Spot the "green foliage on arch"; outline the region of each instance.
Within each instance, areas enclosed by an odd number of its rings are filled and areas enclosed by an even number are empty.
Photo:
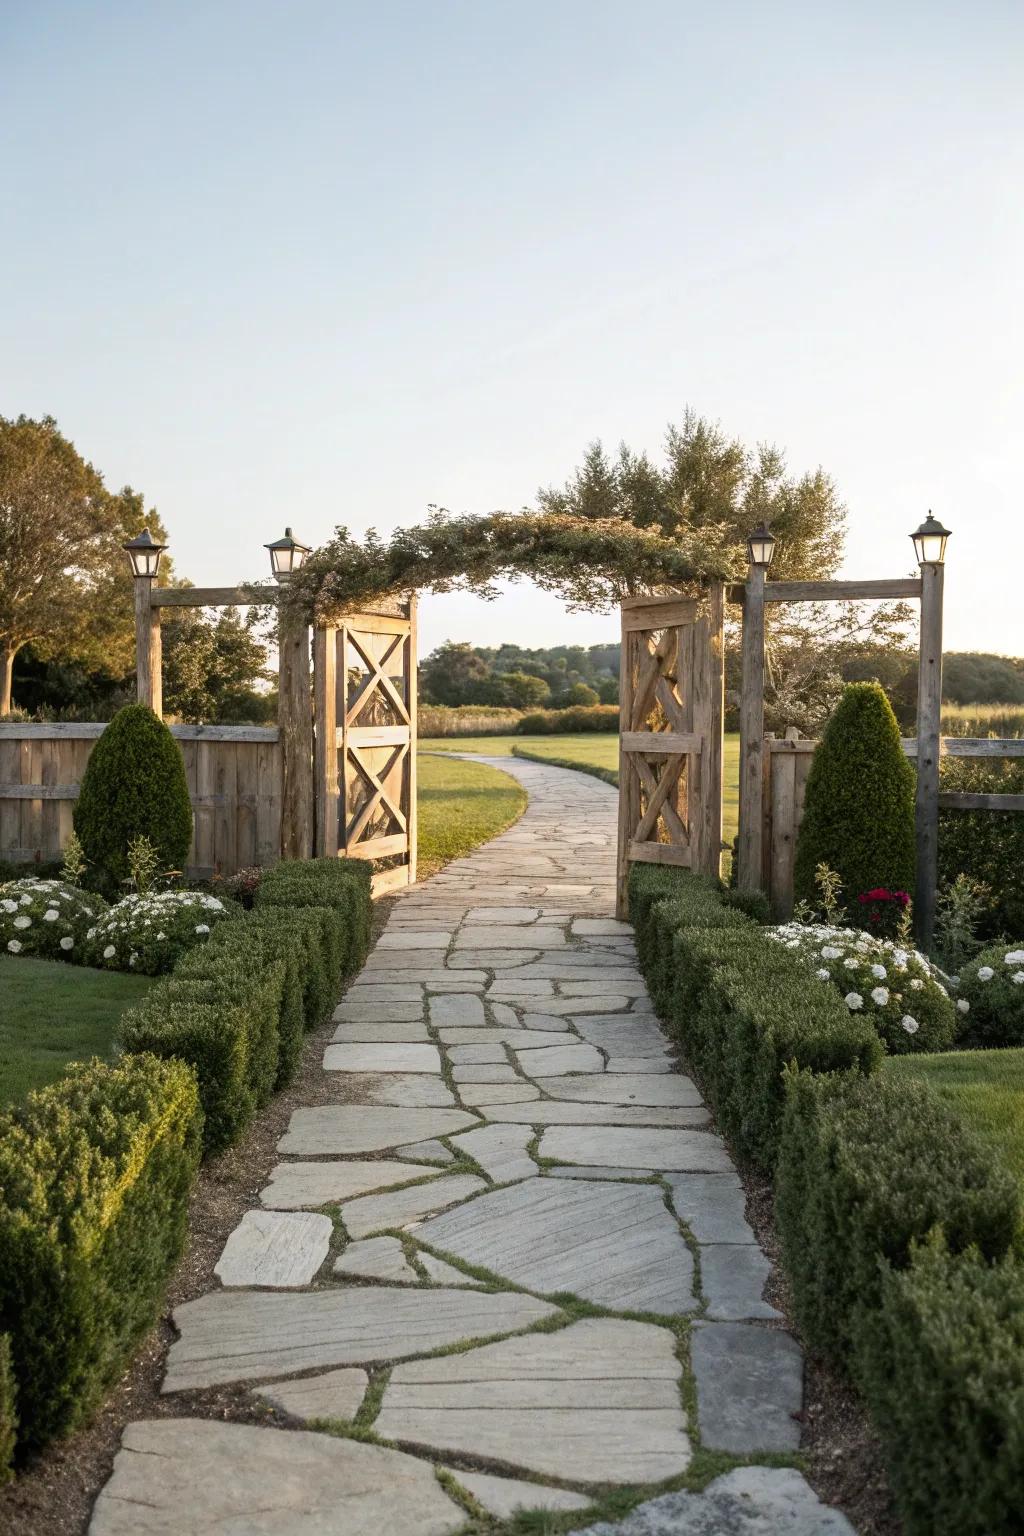
[[[570,609],[609,610],[625,595],[667,588],[678,589],[742,575],[742,568],[716,528],[682,529],[669,538],[658,530],[642,529],[620,519],[606,521],[563,514],[498,512],[482,516],[456,515],[438,509],[422,525],[397,530],[386,540],[371,530],[360,543],[339,527],[332,540],[316,551],[289,583],[288,600],[327,623],[343,613],[391,601],[413,591],[467,590],[488,598],[496,596],[495,581],[501,577],[525,577],[563,598]]]

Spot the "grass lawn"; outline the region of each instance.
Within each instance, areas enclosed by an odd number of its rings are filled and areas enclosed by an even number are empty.
[[[137,1001],[151,984],[151,978],[104,971],[52,961],[0,956],[0,1103],[21,1100],[28,1091],[59,1079],[68,1063],[96,1055],[107,1060],[111,1056],[114,1031],[124,1008]]]
[[[518,818],[526,807],[527,797],[519,785],[506,774],[486,764],[460,761],[421,755],[418,762],[418,878],[424,879],[448,862],[469,853],[473,848],[497,835]]]
[[[995,1050],[959,1051],[928,1055],[922,1054],[888,1058],[884,1070],[900,1075],[917,1077],[929,1083],[941,1096],[958,1109],[983,1137],[999,1150],[1015,1175],[1024,1183],[1024,1049],[1011,1048]]]
[[[517,745],[538,756],[608,769],[618,774],[618,734],[609,732],[530,736],[513,734],[499,736],[449,737],[420,740],[420,751],[477,753],[487,755],[511,755],[513,746]],[[739,734],[728,734],[725,738],[723,786],[723,839],[729,846],[738,833]]]

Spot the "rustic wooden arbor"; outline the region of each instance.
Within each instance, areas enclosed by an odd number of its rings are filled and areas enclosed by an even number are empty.
[[[718,874],[722,845],[722,780],[724,673],[724,584],[714,582],[699,599],[669,594],[626,599],[621,608],[619,803],[617,878],[617,915],[626,918],[629,867],[632,862],[654,862]]]

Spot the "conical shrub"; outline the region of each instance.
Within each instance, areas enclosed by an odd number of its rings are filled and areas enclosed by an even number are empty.
[[[816,903],[815,870],[822,861],[841,876],[844,903],[852,916],[858,917],[858,895],[879,887],[913,893],[915,869],[914,772],[903,753],[897,721],[883,689],[876,683],[848,684],[816,750],[807,782],[803,817],[799,831],[795,864],[795,894]]]
[[[132,704],[121,709],[103,732],[89,758],[74,813],[74,828],[84,848],[89,881],[100,889],[116,889],[129,875],[127,852],[130,840],[143,834],[158,851],[161,869],[183,868],[192,836],[192,813],[182,754],[165,724],[144,704]]]

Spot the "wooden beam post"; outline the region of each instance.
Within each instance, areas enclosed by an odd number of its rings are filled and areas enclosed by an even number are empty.
[[[418,625],[417,596],[413,592],[409,598],[409,633],[406,639],[405,675],[407,692],[406,699],[410,725],[410,736],[408,770],[409,801],[407,813],[408,859],[408,880],[413,885],[417,879],[418,837]]]
[[[314,747],[314,773],[316,832],[315,849],[317,856],[330,857],[338,853],[339,840],[338,833],[339,799],[337,733],[337,631],[335,627],[317,625],[313,631]]]
[[[627,608],[622,606],[619,708],[620,714],[616,908],[616,917],[622,921],[628,920],[629,850],[633,831],[640,818],[640,796],[636,773],[624,744],[623,735],[630,730],[635,685],[637,636],[627,625]]]
[[[311,856],[314,830],[313,792],[313,755],[309,628],[301,614],[285,605],[281,608],[278,633],[279,655],[279,726],[283,768],[281,854],[284,859],[303,859]]]
[[[942,564],[926,564],[921,567],[922,576],[917,730],[916,837],[915,936],[920,949],[927,951],[933,942],[938,878],[938,815],[941,744],[942,647],[944,568]]]
[[[740,708],[739,825],[737,881],[740,890],[758,890],[763,888],[762,857],[763,828],[762,817],[763,792],[764,680],[764,612],[765,568],[751,564],[745,589],[742,625],[742,674]]]
[[[134,583],[136,650],[137,701],[150,706],[158,716],[162,718],[162,651],[159,607],[153,603],[153,580],[146,577],[135,577]]]

